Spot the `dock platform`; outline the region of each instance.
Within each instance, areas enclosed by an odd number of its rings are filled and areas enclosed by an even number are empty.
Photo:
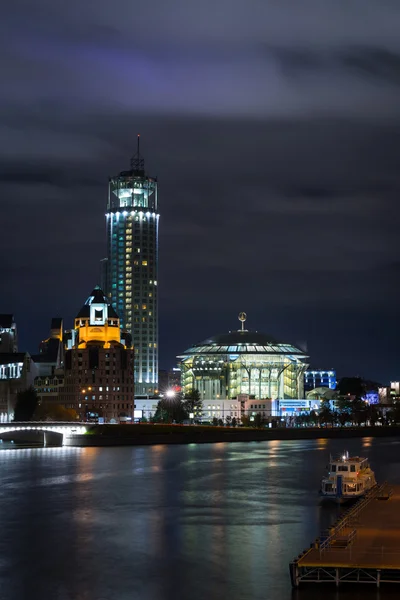
[[[326,535],[316,539],[309,549],[305,551],[290,563],[291,585],[296,588],[304,584],[331,583],[337,586],[344,583],[368,583],[379,587],[383,583],[400,583],[400,486],[391,486],[386,483],[374,488],[364,499],[360,500],[344,514],[342,518],[329,530]]]

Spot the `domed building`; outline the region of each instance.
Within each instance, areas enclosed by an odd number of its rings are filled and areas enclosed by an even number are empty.
[[[304,399],[304,373],[307,367],[307,355],[300,349],[288,343],[283,343],[266,334],[244,329],[245,314],[241,312],[242,329],[211,337],[191,347],[178,357],[181,367],[182,390],[185,394],[192,388],[198,389],[204,401],[243,400],[246,396],[249,400]]]

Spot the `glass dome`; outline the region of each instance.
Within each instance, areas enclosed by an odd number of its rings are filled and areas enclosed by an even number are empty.
[[[194,345],[185,351],[182,356],[197,354],[271,354],[306,356],[303,351],[290,344],[279,342],[272,337],[263,333],[240,330],[214,336]]]

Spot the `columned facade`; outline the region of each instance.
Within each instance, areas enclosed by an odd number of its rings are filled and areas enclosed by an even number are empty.
[[[304,398],[304,373],[307,367],[307,356],[299,349],[289,344],[279,342],[261,333],[239,330],[210,338],[190,348],[178,357],[182,372],[182,392],[186,393],[193,388],[198,390],[203,401],[210,400],[234,400],[243,395],[251,399],[297,399]]]

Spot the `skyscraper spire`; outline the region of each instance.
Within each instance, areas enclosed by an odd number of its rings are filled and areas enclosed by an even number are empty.
[[[145,168],[144,165],[144,158],[141,156],[140,151],[140,134],[138,134],[137,137],[137,151],[135,155],[131,158],[131,167],[135,174],[140,175],[144,175]]]
[[[140,139],[138,135],[137,140],[137,152],[131,160],[131,169],[109,179],[109,190],[107,208],[107,227],[108,253],[103,272],[107,296],[119,316],[121,328],[126,330],[132,335],[135,351],[135,394],[154,394],[157,388],[158,376],[158,234],[159,219],[157,180],[144,172],[144,160],[140,153]]]

